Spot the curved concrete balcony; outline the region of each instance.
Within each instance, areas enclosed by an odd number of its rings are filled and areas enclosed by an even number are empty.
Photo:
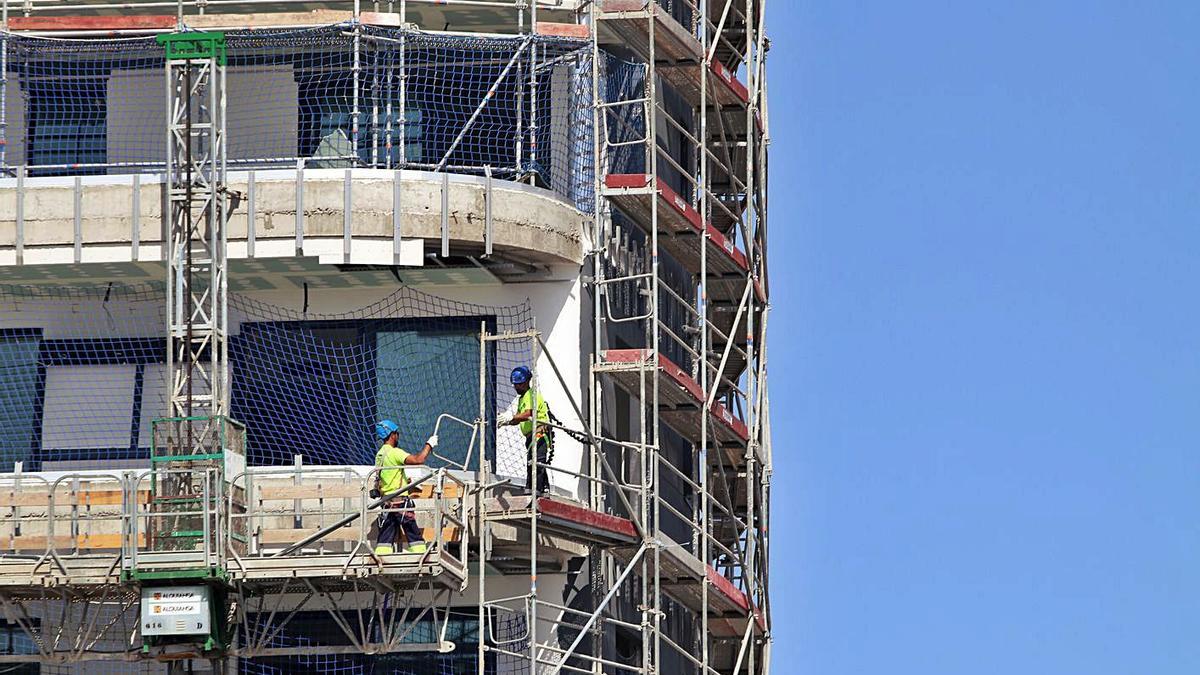
[[[280,258],[315,258],[323,264],[423,266],[429,253],[447,256],[497,255],[507,260],[541,266],[581,264],[584,215],[553,192],[520,183],[459,174],[370,169],[295,169],[230,172],[226,184],[231,192],[228,253],[231,259]],[[0,265],[49,265],[83,263],[157,262],[163,259],[165,189],[160,174],[67,177],[7,178],[0,180]]]

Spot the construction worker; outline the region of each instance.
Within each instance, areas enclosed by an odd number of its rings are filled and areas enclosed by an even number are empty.
[[[527,366],[519,366],[511,372],[510,380],[519,397],[516,412],[513,416],[502,415],[498,421],[501,426],[518,425],[526,440],[527,454],[527,484],[532,494],[534,473],[533,469],[535,452],[538,466],[536,473],[538,493],[544,494],[548,492],[550,487],[547,468],[553,460],[553,431],[548,425],[551,419],[549,407],[539,393],[531,389],[532,373]]]
[[[376,424],[376,434],[382,444],[375,457],[375,465],[378,469],[377,476],[378,491],[383,497],[404,490],[410,483],[404,466],[423,465],[431,452],[438,444],[437,434],[432,435],[418,454],[410,454],[397,446],[399,426],[391,420],[382,420]],[[423,553],[427,548],[416,520],[413,501],[407,492],[382,505],[378,523],[378,540],[374,551],[378,554],[389,554],[395,552],[399,534],[403,534],[405,542],[404,552]]]

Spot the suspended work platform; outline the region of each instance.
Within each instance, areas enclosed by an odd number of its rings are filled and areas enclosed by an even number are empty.
[[[373,470],[348,467],[260,467],[233,478],[226,496],[170,497],[191,506],[165,514],[154,506],[165,499],[150,488],[154,470],[109,473],[91,472],[59,476],[51,482],[39,474],[0,475],[0,508],[6,512],[0,523],[0,586],[7,594],[47,587],[94,587],[193,578],[228,584],[276,584],[282,579],[306,579],[317,585],[337,585],[348,579],[371,579],[393,588],[415,583],[432,583],[461,590],[469,576],[463,552],[467,544],[466,484],[443,469],[430,473],[412,492],[415,515],[429,545],[423,553],[374,554],[376,510],[367,484],[373,484]]]

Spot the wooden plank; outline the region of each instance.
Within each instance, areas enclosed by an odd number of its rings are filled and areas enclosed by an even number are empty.
[[[547,22],[540,21],[535,24],[535,33],[547,36],[586,39],[590,37],[588,25],[567,23]]]
[[[354,18],[352,11],[343,11],[323,9],[319,9],[306,12],[264,12],[258,13],[193,15],[185,17],[185,23],[190,28],[207,30],[211,29],[250,28],[331,25],[350,21]]]
[[[82,549],[107,549],[116,550],[122,547],[123,536],[120,532],[109,534],[85,534],[74,537],[67,535],[57,535],[53,537],[54,546],[59,550]],[[0,550],[11,551],[29,551],[34,550],[43,551],[48,549],[52,539],[46,535],[23,535],[15,537],[10,537],[0,540]],[[138,543],[139,547],[145,546],[145,534],[139,534]]]
[[[367,25],[371,25],[389,27],[402,27],[399,13],[391,12],[371,12],[365,11],[360,13],[360,23]]]
[[[174,30],[176,23],[176,17],[166,15],[147,15],[141,16],[131,15],[115,16],[65,16],[9,17],[8,28],[13,31],[115,31],[138,30]]]
[[[320,528],[284,528],[282,529],[263,529],[258,535],[258,539],[261,544],[290,544],[298,541],[317,532]],[[360,528],[356,526],[336,529],[324,537],[322,541],[331,542],[357,541],[360,534]]]
[[[629,12],[642,11],[647,9],[649,4],[648,0],[605,0],[600,7],[603,12]]]
[[[415,499],[432,499],[435,486],[430,483],[426,483],[419,486],[411,495]],[[447,482],[443,487],[442,499],[458,499],[461,495],[461,487],[456,483]]]
[[[36,506],[45,507],[49,504],[49,493],[21,492],[11,492],[0,493],[0,507],[32,507]],[[60,493],[57,498],[58,503],[65,503],[69,497],[69,493]]]
[[[359,484],[334,483],[336,484],[312,484],[293,486],[262,486],[254,497],[259,501],[306,499],[340,499],[347,498],[358,499],[363,496],[363,487]]]
[[[233,14],[216,14],[194,15],[185,17],[185,22],[189,28],[198,29],[263,28],[268,27],[303,26],[320,26],[344,23],[353,20],[353,13],[349,11],[322,9],[316,9],[306,12],[268,12]],[[399,13],[377,12],[361,12],[360,17],[361,24],[388,27],[400,27],[401,23]]]
[[[265,545],[290,544],[317,533],[318,528],[289,528],[275,529],[262,529],[258,536],[259,542]],[[358,527],[351,526],[346,528],[341,528],[326,535],[322,540],[328,542],[353,542],[359,539],[360,531]],[[443,541],[448,542],[457,542],[460,538],[460,532],[458,527],[454,526],[443,527]],[[433,542],[436,535],[433,527],[422,528],[423,536],[427,542]]]
[[[304,484],[297,486],[262,486],[255,497],[258,501],[305,499],[321,499],[360,498],[363,494],[361,485],[344,483],[322,484]],[[432,499],[435,485],[426,483],[419,486],[412,494],[413,499]],[[443,499],[458,499],[461,495],[461,487],[456,483],[447,483],[443,490]]]
[[[699,64],[703,57],[703,49],[690,27],[685,27],[661,4],[639,0],[607,0],[601,4],[598,19],[599,37],[603,45],[619,44],[633,51],[644,61],[650,58],[650,31],[652,19],[654,28],[654,59],[661,64],[687,63]]]
[[[452,526],[448,526],[443,528],[442,534],[443,542],[450,543],[456,542],[460,540],[460,533],[459,528]],[[430,527],[422,528],[422,535],[426,542],[433,543],[436,538],[436,534],[434,528]]]
[[[83,489],[75,493],[67,492],[60,492],[55,495],[55,507],[86,506],[102,506],[113,505],[118,506],[123,504],[123,492],[119,490],[95,490]],[[50,494],[46,492],[23,491],[16,492],[10,491],[0,493],[0,507],[49,507]],[[138,500],[140,504],[148,504],[150,500],[150,491],[143,490],[138,492]]]

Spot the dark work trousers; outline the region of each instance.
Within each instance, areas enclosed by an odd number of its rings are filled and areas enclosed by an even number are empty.
[[[553,460],[553,449],[546,437],[542,436],[536,440],[536,445],[532,439],[526,439],[527,445],[527,487],[532,493],[533,483],[533,455],[536,446],[538,468],[537,473],[537,487],[540,494],[548,494],[550,486],[547,468]]]
[[[392,544],[394,549],[398,552],[406,545],[410,546],[423,541],[423,534],[417,523],[415,512],[411,510],[414,506],[413,500],[407,496],[395,498],[381,510],[379,517],[379,532],[378,543],[383,544]],[[409,509],[402,512],[396,509]],[[403,532],[403,541],[399,538]]]

